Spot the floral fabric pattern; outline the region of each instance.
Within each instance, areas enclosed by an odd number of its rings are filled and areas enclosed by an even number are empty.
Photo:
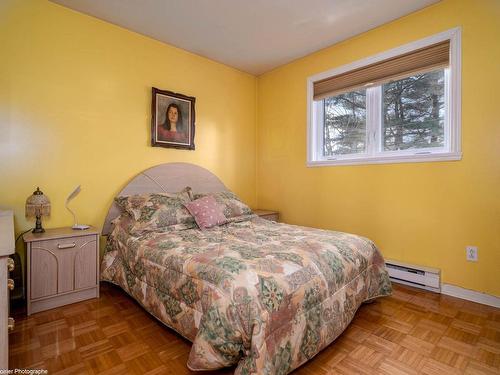
[[[358,307],[365,301],[390,294],[391,286],[382,256],[371,240],[351,234],[301,227],[272,222],[250,215],[247,220],[236,221],[203,231],[196,229],[150,232],[139,235],[132,235],[129,229],[135,225],[132,218],[123,217],[115,221],[103,261],[101,278],[120,286],[154,316],[193,342],[187,366],[193,370],[212,370],[238,364],[235,374],[287,374],[315,355],[339,336],[352,319]]]
[[[226,218],[229,219],[253,214],[253,211],[244,203],[239,199],[237,195],[230,191],[222,191],[224,192],[208,193],[204,193],[194,194],[194,199],[198,199],[206,196],[210,196],[214,197],[217,203],[223,206],[223,212]]]
[[[140,234],[145,232],[162,230],[173,225],[178,226],[174,229],[187,229],[195,227],[195,222],[193,217],[184,206],[192,200],[192,195],[191,188],[187,187],[178,193],[155,193],[127,196],[121,196],[114,199],[122,210],[130,215],[135,221],[134,225],[130,229],[131,233]]]
[[[201,230],[207,229],[214,226],[224,224],[227,220],[223,212],[224,206],[216,202],[215,197],[208,195],[185,204],[185,206],[194,218],[197,224]]]

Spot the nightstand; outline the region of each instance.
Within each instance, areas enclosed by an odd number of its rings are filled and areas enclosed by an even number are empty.
[[[260,217],[267,220],[279,222],[279,213],[276,211],[267,210],[259,209],[255,209],[253,212]]]
[[[75,230],[68,228],[47,229],[44,233],[26,233],[23,238],[27,245],[27,315],[61,306],[92,298],[99,297],[99,232],[94,226],[86,230]]]

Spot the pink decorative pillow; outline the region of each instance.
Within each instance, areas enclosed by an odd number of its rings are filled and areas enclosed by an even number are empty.
[[[224,224],[227,220],[223,212],[223,207],[219,204],[218,204],[213,196],[206,196],[184,204],[184,205],[195,219],[196,222],[201,230],[202,230],[218,225]]]

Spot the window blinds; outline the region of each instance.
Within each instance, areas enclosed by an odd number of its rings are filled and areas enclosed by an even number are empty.
[[[384,60],[321,80],[314,82],[314,100],[320,100],[324,98],[355,90],[365,86],[378,85],[393,80],[405,78],[414,74],[434,70],[441,67],[447,67],[449,64],[450,46],[450,40],[445,41]]]

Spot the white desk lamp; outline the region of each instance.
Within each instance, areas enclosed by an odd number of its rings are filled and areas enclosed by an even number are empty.
[[[81,186],[79,184],[74,190],[68,197],[66,201],[65,207],[68,209],[73,216],[74,220],[74,224],[72,227],[73,230],[84,230],[89,228],[89,225],[79,224],[77,223],[77,219],[75,214],[68,206],[69,202],[79,194],[81,190]]]

